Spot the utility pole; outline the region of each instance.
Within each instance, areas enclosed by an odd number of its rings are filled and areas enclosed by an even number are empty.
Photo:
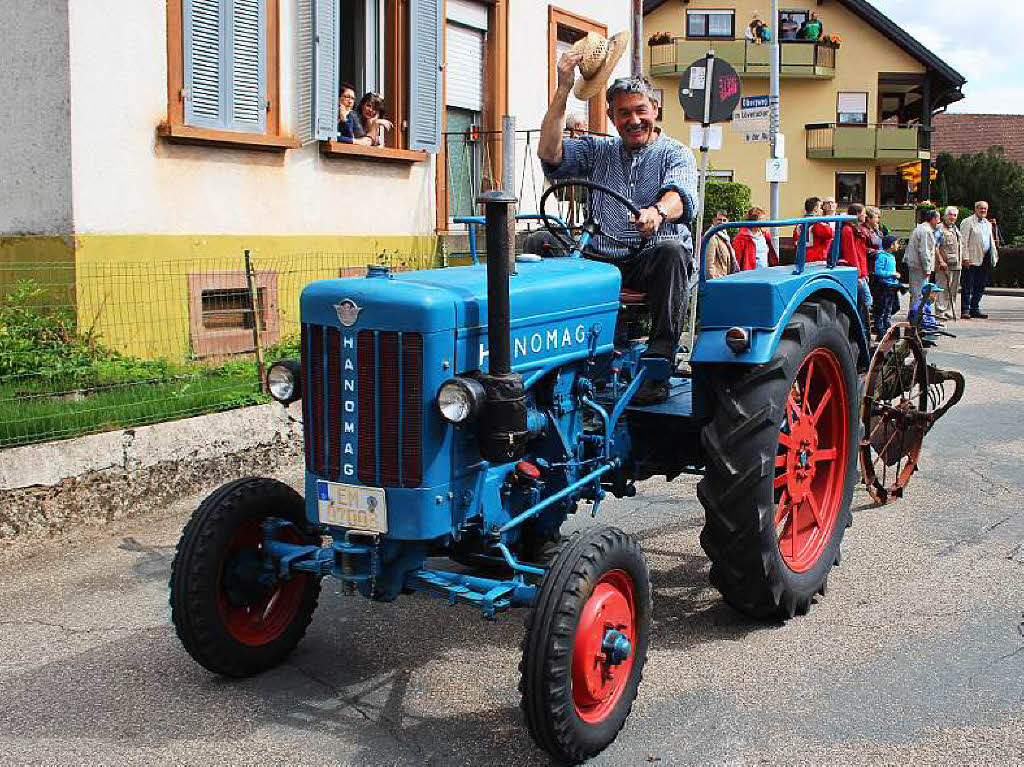
[[[640,77],[643,73],[642,69],[643,23],[643,4],[642,0],[631,0],[632,8],[632,37],[633,43],[632,50],[631,73],[632,77]]]
[[[780,61],[781,55],[778,0],[771,0],[771,20],[768,28],[772,31],[772,40],[770,54],[770,146],[771,158],[779,158],[781,154],[778,139],[780,127]],[[770,218],[777,221],[780,217],[780,183],[774,180],[770,185]],[[779,228],[772,228],[771,235],[775,251],[779,253]]]

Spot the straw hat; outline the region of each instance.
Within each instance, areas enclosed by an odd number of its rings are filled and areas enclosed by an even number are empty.
[[[591,32],[573,45],[572,52],[582,54],[579,66],[582,77],[574,86],[574,95],[581,100],[589,100],[605,89],[611,73],[625,52],[629,42],[629,32],[622,31],[607,39],[598,34]]]

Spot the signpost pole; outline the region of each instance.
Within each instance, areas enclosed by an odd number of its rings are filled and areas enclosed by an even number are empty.
[[[771,20],[769,28],[773,30],[770,54],[770,98],[769,102],[770,114],[770,156],[774,159],[779,157],[778,136],[780,125],[780,57],[781,53],[778,0],[771,0]],[[780,215],[780,183],[773,180],[770,184],[770,219],[779,221]],[[779,253],[779,228],[772,228],[771,235],[776,253]]]
[[[715,60],[715,53],[712,48],[706,55],[706,72],[700,153],[701,157],[698,181],[697,207],[693,243],[693,254],[694,274],[700,267],[700,250],[702,236],[707,174],[708,170],[711,117],[711,105],[713,86],[713,75]],[[699,279],[694,279],[690,294],[689,329],[688,349],[692,357],[696,330],[696,322]]]
[[[641,77],[643,73],[642,70],[642,60],[643,10],[643,5],[642,0],[632,0],[632,50],[631,73],[632,77]]]

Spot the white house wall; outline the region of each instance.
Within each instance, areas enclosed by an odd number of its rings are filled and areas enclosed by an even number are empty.
[[[509,109],[516,115],[518,129],[539,128],[548,104],[549,53],[548,48],[548,3],[531,1],[515,0],[510,4],[509,35]],[[558,9],[607,25],[610,34],[631,29],[631,7],[628,0],[560,0],[552,5]],[[631,51],[627,51],[617,66],[613,76],[627,76],[629,72]]]
[[[76,232],[87,234],[285,234],[407,235],[430,234],[434,228],[434,161],[403,165],[322,157],[316,144],[281,153],[219,147],[174,145],[157,136],[156,127],[167,116],[167,54],[166,3],[162,0],[70,0],[71,128],[74,216]],[[280,81],[282,134],[294,133],[297,118],[295,0],[280,0]]]
[[[69,73],[67,0],[1,0],[0,5],[0,49],[3,53],[0,68],[0,91],[4,101],[0,116],[0,235],[70,233],[72,216],[71,200],[70,131],[68,116]]]

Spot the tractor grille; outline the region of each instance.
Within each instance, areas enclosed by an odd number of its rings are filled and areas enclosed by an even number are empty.
[[[342,469],[352,457],[344,453],[344,444],[352,441],[352,435],[343,434],[344,422],[354,422],[358,444],[356,459],[358,480],[363,484],[386,487],[418,487],[422,480],[421,425],[423,410],[422,383],[422,338],[421,334],[366,330],[359,331],[353,347],[343,348],[343,337],[339,329],[303,323],[302,328],[302,374],[305,415],[305,453],[307,469],[317,475],[334,480],[353,480]],[[355,362],[355,373],[343,369],[345,357]],[[357,393],[348,388],[354,381]]]

